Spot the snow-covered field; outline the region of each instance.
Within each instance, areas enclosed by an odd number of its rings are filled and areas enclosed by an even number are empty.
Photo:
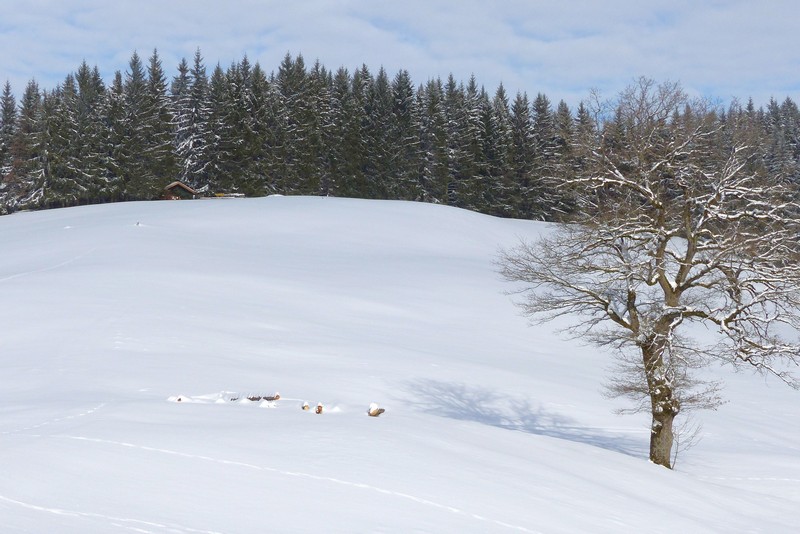
[[[699,413],[704,439],[679,457],[673,472],[647,462],[647,417],[613,415],[622,402],[603,398],[600,386],[609,363],[607,355],[554,334],[552,325],[530,327],[506,294],[493,262],[498,249],[547,230],[538,223],[497,219],[451,208],[421,204],[318,198],[267,198],[116,204],[17,214],[0,218],[0,531],[35,533],[143,532],[164,533],[585,532],[797,532],[800,525],[800,394],[774,381],[724,370],[728,403],[716,412]],[[278,402],[242,401],[245,396],[278,393]],[[380,418],[365,415],[372,401],[387,410]]]

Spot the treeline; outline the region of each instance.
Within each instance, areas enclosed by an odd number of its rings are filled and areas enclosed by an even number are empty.
[[[117,72],[110,86],[106,86],[97,68],[84,63],[55,89],[47,90],[30,81],[18,103],[7,82],[0,103],[0,212],[107,202],[159,198],[165,186],[176,179],[207,193],[242,193],[251,197],[275,193],[409,200],[444,203],[499,216],[553,220],[567,218],[577,207],[564,180],[581,172],[586,145],[624,136],[625,124],[614,118],[614,111],[582,104],[572,111],[564,101],[555,104],[543,93],[531,99],[523,92],[510,97],[501,84],[491,95],[472,78],[468,82],[434,79],[416,86],[405,69],[391,77],[382,69],[373,74],[366,65],[352,72],[342,67],[334,72],[317,63],[308,68],[301,56],[286,55],[276,72],[268,73],[245,58],[223,70],[218,64],[209,76],[199,49],[191,62],[182,59],[173,77],[166,76],[156,51],[145,61],[134,52],[125,73]],[[779,175],[800,185],[800,111],[789,97],[782,103],[772,100],[766,110],[737,103],[702,111],[718,123],[720,148],[743,136],[757,148],[751,164],[760,172]],[[689,108],[675,110],[675,121],[684,120],[694,112]]]

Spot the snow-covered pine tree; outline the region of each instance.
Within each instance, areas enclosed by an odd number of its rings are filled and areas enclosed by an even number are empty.
[[[315,177],[310,176],[315,166],[313,161],[316,157],[315,151],[318,147],[314,138],[314,112],[311,108],[313,100],[311,93],[309,77],[301,54],[294,58],[287,53],[278,70],[276,80],[286,117],[285,141],[282,148],[281,168],[279,172],[283,179],[283,190],[288,193],[315,194],[312,184]]]
[[[345,150],[347,183],[341,188],[342,196],[361,198],[366,198],[368,190],[367,173],[368,142],[367,135],[369,124],[367,115],[369,91],[372,84],[372,76],[366,65],[362,65],[362,67],[354,70],[350,86],[351,94],[345,105],[344,111],[346,139]]]
[[[327,142],[327,148],[330,170],[329,180],[330,192],[331,196],[347,196],[343,192],[346,188],[352,164],[348,154],[351,138],[349,130],[348,113],[352,103],[351,78],[348,71],[345,67],[340,67],[333,76],[330,97],[331,128],[329,135],[338,142]]]
[[[338,141],[330,136],[332,125],[331,97],[332,77],[325,67],[317,60],[314,66],[308,73],[308,90],[307,94],[308,130],[307,154],[305,158],[307,168],[304,172],[307,184],[305,189],[311,194],[325,196],[329,195],[332,190],[330,167],[329,145]]]
[[[41,95],[38,84],[34,79],[27,84],[21,100],[16,129],[13,139],[11,149],[12,166],[11,171],[6,177],[8,191],[5,210],[11,212],[23,208],[36,208],[41,199],[44,170],[45,147],[43,143],[44,139],[44,115]]]
[[[416,173],[419,166],[419,149],[418,132],[420,127],[413,86],[409,72],[401,69],[395,76],[391,85],[393,103],[390,136],[389,143],[393,148],[391,164],[391,175],[387,190],[388,197],[393,199],[414,200],[419,195],[417,190],[418,182]]]
[[[549,98],[542,93],[538,93],[532,105],[532,122],[534,149],[534,162],[532,170],[532,193],[535,197],[536,209],[542,219],[552,219],[559,203],[558,192],[555,187],[558,170],[559,158],[554,114]]]
[[[252,128],[252,121],[249,115],[250,105],[248,98],[251,73],[251,66],[246,55],[241,62],[231,64],[226,71],[223,79],[222,104],[218,118],[223,126],[221,132],[225,133],[219,137],[218,142],[222,149],[221,153],[224,157],[218,161],[218,173],[217,182],[224,191],[242,193],[252,193],[248,188],[244,178],[247,172],[250,144],[248,140],[253,137]]]
[[[97,66],[90,68],[84,60],[75,75],[75,79],[78,91],[75,111],[77,124],[76,136],[78,140],[78,167],[82,175],[81,184],[86,188],[85,201],[94,202],[107,200],[105,196],[105,190],[107,185],[105,160],[106,156],[105,143],[107,125],[103,105],[106,88]]]
[[[448,178],[446,204],[462,207],[465,205],[465,178],[468,174],[471,167],[468,163],[469,155],[467,151],[469,122],[464,85],[456,82],[454,76],[450,73],[444,87],[444,105],[446,120],[447,148],[448,160]]]
[[[7,81],[4,86],[3,92],[0,98],[0,176],[5,176],[10,170],[11,145],[16,127],[17,117],[16,100],[13,94],[10,83]]]
[[[798,126],[800,113],[795,103],[788,99],[779,105],[775,99],[770,99],[766,112],[765,131],[764,162],[767,169],[771,174],[785,177],[792,182],[800,185],[800,160],[798,160]]]
[[[582,210],[591,210],[589,206],[585,205],[583,191],[575,190],[575,179],[589,172],[593,155],[586,149],[598,143],[598,133],[596,120],[585,103],[581,102],[576,111],[572,136],[570,141],[571,155],[568,168],[564,169],[563,175],[564,181],[560,184],[564,194],[574,202],[572,214],[574,215]]]
[[[146,116],[149,109],[148,84],[144,66],[138,53],[134,52],[129,62],[122,87],[123,91],[124,115],[116,125],[121,130],[116,140],[119,144],[115,148],[115,163],[122,177],[124,199],[137,200],[152,198],[154,185],[151,180],[147,151],[149,143],[148,139],[150,132],[148,126],[153,126]]]
[[[145,198],[153,198],[159,196],[163,188],[178,177],[178,168],[175,155],[174,136],[174,120],[171,110],[171,104],[167,87],[167,81],[158,52],[154,50],[149,60],[147,71],[147,80],[142,121],[145,151],[142,155],[145,163],[144,192]]]
[[[420,119],[419,143],[421,159],[418,176],[421,195],[419,199],[430,202],[443,203],[447,201],[449,180],[447,119],[444,101],[444,88],[440,78],[429,80],[425,85],[420,87],[417,92],[417,107]]]
[[[561,100],[556,109],[554,116],[554,131],[555,135],[554,142],[556,158],[554,169],[555,182],[552,186],[555,190],[555,202],[551,217],[556,220],[568,220],[576,208],[576,200],[569,188],[563,186],[566,177],[571,176],[574,169],[573,164],[575,156],[573,148],[575,133],[575,120],[569,107],[565,101]]]
[[[158,198],[163,187],[178,176],[174,150],[173,118],[170,109],[171,105],[167,90],[167,83],[158,53],[154,50],[146,70],[137,52],[132,55],[122,88],[123,116],[113,118],[114,155],[115,169],[122,177],[124,198],[134,200]]]
[[[12,153],[11,149],[17,126],[17,117],[16,100],[12,92],[10,83],[6,81],[0,101],[0,214],[6,213],[5,205],[7,201],[8,183],[12,169]]]
[[[366,198],[388,199],[388,193],[393,177],[393,159],[392,154],[394,149],[391,145],[390,133],[392,117],[393,97],[389,80],[385,70],[382,66],[372,81],[367,94],[366,109],[367,126],[364,132],[366,136],[365,144],[367,153],[365,157],[367,185]],[[366,80],[366,74],[362,75]]]
[[[538,206],[538,193],[533,175],[534,163],[534,141],[529,101],[526,94],[518,92],[512,104],[511,111],[511,137],[512,141],[509,154],[510,172],[510,203],[513,209],[511,216],[518,218],[542,218],[543,213]]]
[[[473,75],[465,88],[462,84],[456,85],[452,74],[448,79],[445,90],[446,108],[449,114],[448,122],[451,127],[448,134],[451,157],[450,162],[450,172],[455,195],[455,204],[466,209],[474,209],[481,201],[485,166],[482,141],[483,135],[483,124],[481,120],[481,93]]]
[[[502,187],[502,173],[499,169],[498,158],[501,154],[495,145],[498,141],[497,130],[498,124],[494,117],[495,112],[493,100],[483,88],[480,94],[479,104],[480,110],[479,118],[480,122],[480,139],[479,137],[481,159],[480,163],[479,198],[476,211],[497,215],[498,198]]]
[[[210,109],[208,91],[208,78],[202,56],[199,47],[195,53],[191,70],[189,76],[189,87],[187,92],[186,113],[179,125],[183,130],[180,136],[182,142],[176,146],[176,155],[180,169],[179,177],[189,185],[198,189],[208,185],[207,168],[209,164],[209,147],[211,143],[211,134],[209,126]]]
[[[260,65],[256,63],[253,67],[244,93],[247,112],[246,121],[248,125],[246,129],[247,135],[245,139],[247,160],[243,164],[243,191],[249,195],[261,195],[276,191],[272,170],[274,166],[274,159],[273,147],[277,145],[278,135],[278,126],[275,93]]]
[[[511,200],[511,185],[509,177],[509,173],[512,139],[511,115],[508,98],[502,82],[496,91],[491,103],[491,107],[485,111],[485,117],[486,145],[484,150],[487,160],[488,172],[491,182],[491,197],[488,205],[483,207],[489,213],[499,216],[510,216],[513,212]]]
[[[231,134],[227,119],[229,101],[227,94],[227,82],[225,73],[219,64],[217,64],[210,78],[208,86],[208,100],[209,106],[207,148],[208,163],[205,167],[204,173],[207,177],[209,186],[215,192],[231,192],[229,183],[225,173],[225,167],[231,156],[229,150]]]
[[[173,140],[175,147],[176,160],[179,167],[178,180],[191,185],[186,171],[186,149],[190,146],[189,139],[192,114],[191,89],[190,67],[186,58],[181,58],[178,67],[178,73],[174,76],[170,86],[170,94],[171,108],[174,124],[174,133]]]
[[[100,198],[106,201],[117,201],[126,199],[126,189],[127,167],[131,152],[128,144],[130,127],[128,117],[125,91],[122,72],[116,70],[112,83],[101,102],[101,115],[105,124],[104,134],[102,139],[103,147],[102,154],[104,173],[100,194]]]
[[[791,98],[787,97],[781,105],[781,113],[784,118],[784,134],[786,141],[787,149],[787,175],[792,183],[800,190],[800,110],[797,105]]]
[[[43,95],[42,106],[44,124],[42,142],[46,148],[43,163],[43,173],[41,205],[47,207],[67,206],[95,201],[101,196],[104,175],[103,156],[103,126],[100,105],[104,89],[102,81],[96,68],[92,71],[84,61],[75,75],[69,74],[58,88]]]
[[[88,201],[88,188],[82,162],[81,140],[78,136],[79,126],[78,122],[79,98],[74,76],[70,73],[59,88],[44,95],[43,104],[45,125],[44,134],[44,141],[46,148],[46,155],[44,167],[42,205],[46,207],[58,207],[78,204],[81,200]]]
[[[462,203],[465,208],[479,212],[489,201],[491,194],[488,190],[490,183],[488,174],[487,155],[484,151],[486,147],[486,123],[484,119],[485,112],[490,108],[488,96],[483,88],[478,87],[475,77],[471,76],[464,93],[465,129],[461,132],[462,154],[463,158],[461,162],[460,177]]]

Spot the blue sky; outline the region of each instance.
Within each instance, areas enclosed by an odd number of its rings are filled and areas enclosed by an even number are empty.
[[[246,55],[271,73],[286,53],[302,53],[308,64],[318,60],[328,68],[369,66],[374,73],[383,65],[390,75],[407,68],[416,84],[452,73],[459,80],[467,81],[471,74],[492,93],[501,81],[509,92],[545,93],[554,103],[563,98],[573,107],[594,88],[610,98],[639,76],[680,82],[690,95],[714,97],[726,104],[734,97],[764,106],[770,98],[800,100],[800,3],[795,0],[544,0],[394,0],[226,0],[30,0],[13,9],[6,8],[0,20],[0,81],[9,80],[17,98],[32,77],[44,88],[54,88],[85,59],[109,81],[116,70],[124,71],[134,49],[146,59],[157,47],[167,74],[172,77],[182,56],[190,60],[199,46],[209,69],[218,63],[225,67]]]

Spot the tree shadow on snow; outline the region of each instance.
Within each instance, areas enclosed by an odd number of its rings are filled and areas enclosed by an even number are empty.
[[[558,438],[589,445],[636,457],[647,456],[642,436],[636,439],[609,431],[581,426],[573,419],[533,404],[527,399],[504,395],[495,391],[474,386],[422,379],[406,382],[403,388],[406,393],[401,400],[424,412],[452,419],[476,422],[504,429]]]

